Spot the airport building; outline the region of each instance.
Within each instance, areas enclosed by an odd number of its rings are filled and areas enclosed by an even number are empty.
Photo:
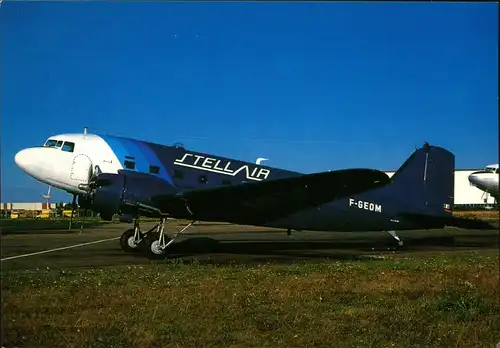
[[[456,207],[479,207],[490,206],[494,204],[495,202],[493,197],[479,189],[471,185],[468,179],[468,175],[480,169],[461,169],[455,170],[454,187],[454,203]],[[396,172],[393,171],[386,171],[385,173],[391,176]]]
[[[1,210],[9,211],[14,210],[36,210],[55,209],[57,204],[53,203],[45,203],[47,202],[40,203],[36,202],[34,203],[1,203]]]
[[[56,208],[56,203],[38,202],[27,203],[25,202],[17,202],[15,203],[0,203],[0,218],[12,218],[23,217],[38,218],[36,217],[46,218],[54,215],[53,213]]]

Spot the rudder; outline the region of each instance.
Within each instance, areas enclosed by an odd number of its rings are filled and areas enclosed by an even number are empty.
[[[424,213],[436,216],[450,215],[454,201],[454,185],[455,157],[453,153],[441,147],[428,145],[426,142],[423,147],[415,151],[403,164],[395,173],[391,178],[393,194],[410,206],[414,207],[416,212]]]

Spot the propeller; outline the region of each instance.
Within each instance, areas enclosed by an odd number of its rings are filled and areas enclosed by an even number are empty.
[[[96,181],[98,176],[101,172],[100,168],[96,165],[94,170],[93,164],[89,164],[88,173],[87,183],[78,185],[78,188],[85,191],[87,193],[83,194],[88,199],[92,191],[92,183]],[[77,200],[78,194],[74,194],[73,196],[71,217],[69,225],[69,230],[71,230],[74,214],[75,209],[77,204]],[[87,214],[88,207],[85,204],[84,209],[84,213],[81,222],[80,231],[80,235],[83,231],[84,221]],[[79,195],[82,196],[82,194]]]
[[[86,199],[90,200],[92,192],[95,187],[98,180],[98,177],[102,172],[97,164],[94,168],[91,164],[91,166],[89,169],[89,176],[87,182],[88,182],[86,190]],[[88,205],[84,205],[84,213],[81,221],[80,234],[83,232],[84,224],[88,209]]]
[[[72,227],[72,223],[74,215],[74,214],[76,203],[77,195],[75,194],[74,193],[72,203],[72,207],[70,219],[69,225],[69,229],[70,231]]]

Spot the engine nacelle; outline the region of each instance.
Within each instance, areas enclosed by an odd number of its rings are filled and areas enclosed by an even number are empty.
[[[118,174],[110,173],[100,173],[90,184],[91,193],[85,198],[80,199],[86,206],[99,214],[103,220],[111,220],[114,214],[129,215],[133,216],[139,213],[144,216],[156,217],[160,215],[159,211],[152,199],[154,197],[158,195],[165,195],[174,194],[178,191],[171,184],[162,179],[150,174],[124,170],[120,170]]]

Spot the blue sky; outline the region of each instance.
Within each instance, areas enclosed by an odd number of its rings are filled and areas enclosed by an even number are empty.
[[[13,155],[22,148],[42,144],[50,135],[80,131],[87,125],[91,132],[117,134],[169,144],[179,141],[191,149],[252,161],[261,156],[270,158],[269,165],[305,172],[351,167],[367,167],[385,170],[397,169],[412,151],[426,141],[446,147],[456,154],[456,168],[474,168],[498,161],[498,136],[497,3],[441,3],[293,2],[251,3],[85,2],[23,2],[3,1],[0,10],[0,26],[2,46],[2,201],[39,201],[46,188],[20,171],[13,162]],[[53,200],[71,199],[66,193],[53,191]]]

